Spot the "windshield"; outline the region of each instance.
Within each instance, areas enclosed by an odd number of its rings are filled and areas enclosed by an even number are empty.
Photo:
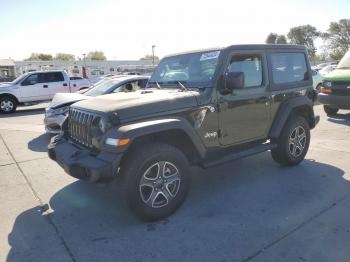
[[[112,88],[119,83],[121,82],[117,80],[112,80],[107,78],[100,81],[94,85],[86,92],[84,94],[88,96],[97,96],[102,95],[109,91]]]
[[[26,73],[24,74],[23,74],[18,77],[11,82],[11,83],[16,84],[18,83],[28,75],[30,73]]]
[[[165,58],[160,62],[155,71],[149,80],[151,84],[157,83],[162,84],[172,84],[176,83],[180,81],[189,85],[202,85],[211,83],[213,77],[218,63],[218,58],[221,51],[212,51],[208,52],[194,53],[181,55]]]
[[[350,51],[348,51],[341,60],[338,65],[337,68],[350,68]]]

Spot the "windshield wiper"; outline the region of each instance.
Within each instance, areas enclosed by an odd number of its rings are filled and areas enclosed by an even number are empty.
[[[162,88],[158,82],[159,81],[155,81],[153,82],[149,82],[150,85],[151,83],[152,87],[155,83],[157,85],[155,86],[159,89],[163,89]]]
[[[180,81],[177,81],[177,82],[180,86],[182,91],[186,91],[189,89],[183,85]]]

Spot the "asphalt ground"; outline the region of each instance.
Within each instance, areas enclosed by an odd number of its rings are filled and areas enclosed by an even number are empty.
[[[324,114],[321,105],[314,108],[321,117],[319,125],[312,132],[311,145],[306,158],[299,166],[284,168],[275,163],[268,152],[206,170],[193,168],[191,191],[183,206],[173,215],[167,219],[156,223],[141,223],[122,204],[112,185],[103,186],[90,184],[71,178],[54,162],[49,159],[46,151],[50,136],[44,133],[43,120],[44,107],[37,106],[23,109],[12,115],[0,115],[0,261],[196,261],[350,261],[350,111],[341,111],[337,117],[329,118]]]

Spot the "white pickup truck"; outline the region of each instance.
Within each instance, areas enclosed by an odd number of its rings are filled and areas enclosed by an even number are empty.
[[[31,105],[33,104],[51,100],[56,93],[71,93],[90,87],[90,81],[83,79],[70,78],[65,71],[38,71],[34,72],[29,72],[20,76],[12,82],[0,83],[0,113],[14,113],[18,105]]]

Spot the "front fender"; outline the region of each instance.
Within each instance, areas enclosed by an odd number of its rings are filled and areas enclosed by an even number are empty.
[[[184,132],[190,139],[201,157],[204,157],[206,153],[206,149],[197,133],[196,133],[194,129],[186,119],[179,117],[174,118],[158,119],[149,120],[141,122],[133,123],[121,126],[118,128],[109,130],[105,135],[105,137],[115,138],[117,139],[128,138],[132,140],[146,135],[155,134],[159,132],[174,130],[179,130]]]

